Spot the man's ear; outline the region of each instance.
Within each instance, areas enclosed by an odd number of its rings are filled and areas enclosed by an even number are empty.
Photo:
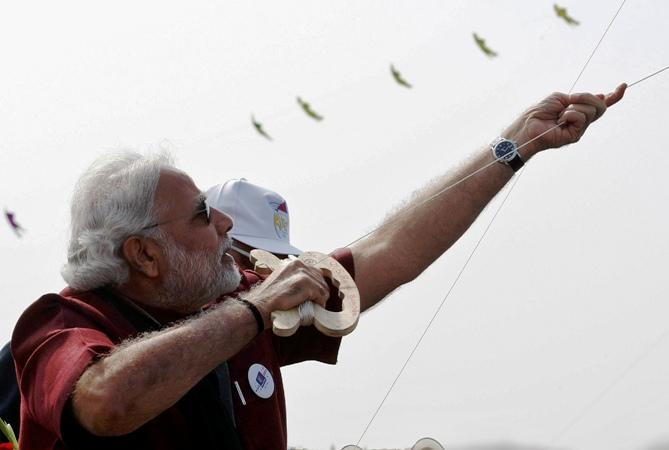
[[[138,236],[131,236],[124,241],[122,248],[122,254],[129,265],[133,270],[137,271],[150,278],[154,278],[158,277],[160,273],[159,266],[160,248],[157,243],[151,239]]]

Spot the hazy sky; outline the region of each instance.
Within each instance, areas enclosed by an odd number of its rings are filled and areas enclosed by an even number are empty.
[[[554,16],[552,1],[342,1],[79,2],[5,2],[0,9],[0,205],[13,211],[28,233],[18,240],[4,223],[0,228],[1,300],[0,338],[7,340],[21,311],[42,294],[63,288],[59,270],[65,259],[69,198],[78,175],[101,152],[121,146],[148,149],[167,144],[201,188],[242,176],[283,193],[290,205],[293,243],[306,250],[328,251],[347,244],[376,226],[387,212],[433,176],[445,172],[494,139],[516,115],[554,90],[568,91],[620,4],[619,0],[563,3],[582,25],[572,28]],[[666,132],[669,71],[633,87],[575,146],[542,154],[531,161],[361,444],[370,447],[408,447],[420,437],[431,436],[448,446],[504,441],[589,450],[635,450],[669,438],[669,336],[666,272],[669,253],[666,172],[669,161]],[[463,239],[423,275],[361,319],[358,329],[344,340],[337,367],[305,363],[285,370],[290,444],[319,449],[355,443],[491,219],[501,197],[490,206]],[[669,64],[667,29],[669,1],[628,0],[574,90],[607,92],[623,81],[633,82]],[[318,124],[299,111],[295,98],[299,94],[326,118]],[[475,47],[471,32],[478,32],[500,56],[490,60]],[[392,62],[414,87],[409,90],[395,84],[388,70]],[[253,113],[275,141],[258,137],[250,123]]]

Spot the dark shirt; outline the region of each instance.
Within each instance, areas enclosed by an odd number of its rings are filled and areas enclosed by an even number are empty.
[[[286,412],[280,366],[307,360],[315,360],[334,364],[341,339],[324,336],[313,327],[304,327],[288,339],[277,337],[268,330],[262,333],[228,361],[230,390],[233,399],[236,430],[222,400],[218,376],[214,371],[205,377],[175,405],[130,434],[111,438],[93,436],[76,422],[68,402],[75,384],[88,365],[111,351],[116,345],[146,330],[137,317],[114,298],[95,292],[75,293],[68,289],[58,294],[48,294],[40,298],[23,313],[14,331],[11,348],[16,362],[21,394],[21,421],[20,446],[22,450],[105,448],[144,449],[235,448],[237,437],[246,449],[285,449],[287,445]],[[335,251],[335,256],[350,273],[354,274],[350,250]],[[262,279],[259,275],[246,270],[239,290],[245,290]],[[338,310],[336,290],[328,304],[328,309]],[[266,389],[271,381],[274,386],[271,390]]]

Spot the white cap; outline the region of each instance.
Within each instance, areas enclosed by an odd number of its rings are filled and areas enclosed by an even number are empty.
[[[233,238],[254,248],[260,249],[279,254],[299,254],[303,252],[290,244],[289,233],[289,216],[286,200],[277,193],[249,182],[245,178],[229,180],[223,184],[216,185],[207,191],[207,200],[211,206],[231,216],[234,223],[229,235]]]

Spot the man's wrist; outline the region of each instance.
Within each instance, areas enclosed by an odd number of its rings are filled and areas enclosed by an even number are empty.
[[[522,128],[514,125],[507,128],[501,136],[517,143],[518,149],[518,153],[524,162],[526,162],[543,149],[539,147],[539,143],[537,139],[529,138]]]
[[[252,314],[256,323],[257,329],[257,334],[262,333],[266,328],[266,322],[263,312],[258,306],[245,298],[240,297],[236,300],[243,304]]]

